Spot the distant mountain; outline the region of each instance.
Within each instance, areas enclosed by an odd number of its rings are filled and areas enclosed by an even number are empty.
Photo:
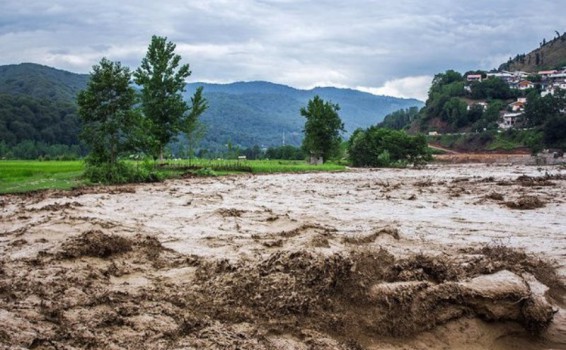
[[[268,82],[239,82],[230,84],[217,84],[195,83],[187,84],[186,99],[190,98],[198,86],[204,86],[204,93],[210,107],[201,117],[208,131],[200,146],[214,150],[223,150],[228,142],[241,147],[257,145],[270,146],[287,144],[300,145],[304,120],[298,111],[316,94],[341,106],[340,114],[348,131],[378,123],[389,113],[404,108],[423,105],[422,101],[374,95],[354,90],[327,87],[303,90]],[[90,77],[31,63],[15,65],[0,66],[0,140],[11,146],[28,140],[50,144],[77,144],[80,122],[77,116],[76,94],[85,87]]]
[[[48,99],[52,101],[73,102],[76,98],[77,93],[81,90],[85,88],[90,75],[72,73],[67,71],[60,70],[46,66],[30,63],[23,63],[21,64],[0,66],[0,93],[15,95],[23,95],[38,99]]]
[[[80,123],[76,114],[77,108],[75,100],[78,92],[86,86],[88,79],[88,75],[81,75],[31,63],[22,63],[24,64],[0,66],[0,142],[4,143],[9,147],[28,141],[38,142],[50,145],[58,144],[69,145],[78,145],[78,134],[80,130]],[[28,144],[27,148],[35,146]]]
[[[211,107],[202,115],[202,120],[208,127],[208,134],[203,142],[205,147],[214,148],[214,144],[224,146],[229,140],[232,144],[248,147],[256,144],[267,146],[281,145],[283,143],[297,145],[301,144],[304,118],[300,116],[300,108],[316,95],[324,99],[340,105],[339,113],[349,134],[359,127],[367,127],[381,121],[385,115],[397,110],[414,106],[423,106],[423,102],[413,99],[404,99],[385,96],[378,96],[356,90],[327,87],[319,87],[309,90],[302,90],[283,85],[260,81],[253,82],[239,82],[228,84],[191,83],[187,85],[186,98],[189,99],[199,85],[205,87],[203,92]]]
[[[561,69],[566,66],[566,32],[561,35],[557,32],[555,38],[547,42],[544,38],[539,47],[527,54],[520,54],[516,56],[500,66],[498,70],[517,71],[523,71],[533,73],[543,70],[557,69]]]

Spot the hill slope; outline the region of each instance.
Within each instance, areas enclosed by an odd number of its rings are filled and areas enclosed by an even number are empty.
[[[86,86],[88,75],[81,75],[31,63],[22,63],[24,64],[0,66],[0,141],[10,147],[28,141],[38,142],[51,145],[56,144],[72,145],[78,143],[78,134],[80,126],[76,112],[77,108],[75,101],[77,93]]]
[[[503,64],[499,68],[499,70],[516,71],[535,72],[548,69],[559,69],[566,66],[566,32],[560,36],[558,34],[554,39],[548,42],[544,41],[542,42],[540,47],[527,54],[518,55],[514,58]]]
[[[49,67],[31,63],[23,63],[16,65],[10,65],[0,66],[0,93],[15,95],[23,95],[38,99],[46,99],[64,102],[74,101],[78,92],[86,87],[90,75],[78,74],[69,72]]]
[[[202,115],[202,120],[208,127],[208,133],[203,146],[215,148],[213,144],[224,145],[228,141],[246,147],[256,144],[267,146],[281,145],[283,143],[300,145],[304,120],[300,115],[300,108],[316,95],[340,105],[341,109],[339,113],[349,133],[359,127],[366,127],[380,122],[387,113],[413,106],[422,106],[423,102],[413,99],[403,99],[385,96],[378,96],[350,89],[341,89],[329,87],[306,90],[295,89],[288,86],[258,81],[260,82],[240,82],[229,84],[192,83],[187,85],[186,99],[190,97],[199,85],[204,87],[204,95],[209,102],[210,108]]]
[[[423,106],[421,101],[373,95],[354,90],[331,88],[317,88],[310,90],[301,90],[286,86],[267,82],[239,82],[230,84],[206,84],[198,83],[188,84],[185,96],[188,100],[198,86],[204,86],[204,95],[208,99],[210,107],[201,118],[209,131],[200,146],[214,150],[223,150],[228,141],[242,147],[248,147],[256,144],[270,146],[284,143],[297,145],[301,143],[304,120],[298,111],[316,94],[341,106],[340,114],[349,133],[358,127],[366,127],[382,120],[385,115],[393,111],[411,106]],[[85,87],[90,76],[63,71],[45,66],[29,63],[14,65],[0,66],[0,139],[10,147],[28,140],[50,144],[77,144],[80,125],[77,115],[76,94]]]

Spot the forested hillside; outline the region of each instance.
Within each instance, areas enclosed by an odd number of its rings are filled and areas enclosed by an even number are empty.
[[[229,84],[208,84],[196,83],[188,84],[185,96],[188,100],[197,87],[202,85],[209,107],[201,119],[206,128],[206,133],[199,146],[214,152],[226,150],[226,144],[243,147],[257,145],[269,147],[283,144],[300,145],[304,120],[298,112],[316,93],[322,98],[340,104],[340,114],[348,132],[380,122],[386,114],[400,109],[424,105],[418,100],[373,95],[355,90],[331,88],[317,88],[310,90],[301,90],[286,86],[267,82],[241,82]],[[12,150],[8,156],[22,157],[26,154],[35,157],[49,153],[45,150],[52,145],[79,145],[80,122],[77,116],[76,94],[86,86],[89,76],[64,71],[45,66],[29,63],[14,65],[0,66],[0,146],[0,158]]]
[[[21,158],[35,158],[39,156],[59,156],[72,153],[75,157],[79,151],[77,146],[79,142],[78,135],[80,127],[75,100],[77,93],[86,86],[88,76],[76,74],[36,64],[25,63],[17,65],[0,66],[0,156],[5,156]]]
[[[403,99],[385,96],[378,96],[354,90],[328,87],[308,90],[301,90],[282,85],[265,82],[239,82],[230,84],[217,84],[195,83],[187,84],[186,97],[192,95],[198,86],[204,86],[204,95],[209,102],[209,109],[202,115],[202,120],[207,126],[207,135],[203,141],[203,146],[212,149],[225,146],[228,142],[245,147],[256,145],[275,146],[283,143],[297,145],[301,143],[304,120],[299,114],[300,108],[316,95],[340,105],[341,109],[339,113],[349,134],[359,127],[367,127],[381,121],[385,115],[397,110],[414,106],[422,106],[423,102],[413,99]]]

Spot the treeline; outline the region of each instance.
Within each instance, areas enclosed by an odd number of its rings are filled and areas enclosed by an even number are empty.
[[[12,146],[8,146],[4,141],[0,141],[0,159],[18,159],[31,160],[35,159],[42,160],[73,160],[78,159],[86,154],[86,150],[82,149],[80,145],[48,144],[43,142],[39,142],[28,140],[26,140]]]
[[[566,149],[566,90],[557,89],[554,94],[549,94],[542,96],[535,90],[531,91],[527,96],[527,102],[525,106],[525,113],[526,125],[539,132],[540,141],[532,147],[534,151],[538,151],[543,147]]]
[[[76,145],[80,142],[77,137],[80,129],[80,123],[77,116],[77,107],[72,103],[68,103],[57,100],[53,101],[46,99],[38,99],[22,95],[18,96],[4,94],[0,94],[0,138],[7,146],[12,147],[25,141],[31,141],[35,143],[50,144]]]
[[[387,128],[396,130],[400,130],[405,128],[408,126],[419,117],[420,109],[417,107],[411,107],[407,109],[401,109],[385,116],[383,121],[377,125],[380,127]]]
[[[197,153],[197,158],[208,159],[224,158],[231,159],[235,159],[242,156],[245,156],[247,160],[275,159],[282,160],[306,160],[306,154],[302,148],[291,145],[286,145],[263,148],[258,145],[253,146],[248,148],[232,147],[220,152],[221,151],[210,151],[206,149],[200,149]],[[188,158],[188,155],[182,154],[183,158]]]

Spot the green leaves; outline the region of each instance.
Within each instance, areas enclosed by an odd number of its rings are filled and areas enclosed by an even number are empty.
[[[304,129],[303,149],[309,154],[315,157],[323,156],[324,162],[338,155],[340,150],[341,136],[341,132],[345,131],[343,123],[337,113],[340,109],[339,105],[323,101],[317,94],[313,99],[308,101],[307,107],[301,108],[300,112],[302,116],[306,118]]]
[[[354,132],[348,143],[348,152],[353,165],[359,167],[372,167],[389,166],[399,164],[404,165],[408,163],[418,164],[429,160],[431,156],[428,151],[427,144],[425,137],[421,135],[417,136],[409,136],[405,132],[373,126],[365,130],[359,129]]]
[[[188,63],[179,67],[181,57],[174,53],[176,46],[173,42],[168,42],[166,37],[153,36],[146,55],[143,59],[141,65],[134,73],[135,83],[141,86],[141,103],[144,116],[150,120],[150,127],[147,131],[157,143],[157,148],[152,155],[162,157],[163,148],[168,143],[183,129],[183,121],[192,116],[188,113],[192,108],[183,100],[182,93],[185,88],[185,79],[191,75]],[[201,95],[197,110],[202,107],[203,99]],[[192,115],[196,121],[198,115]]]
[[[135,91],[130,85],[131,73],[127,67],[122,67],[119,62],[113,62],[103,58],[98,65],[93,66],[91,77],[86,89],[80,92],[77,99],[79,108],[78,112],[83,124],[81,138],[91,148],[87,162],[91,164],[116,163],[119,155],[126,150],[133,130],[136,126],[132,108],[135,102]]]

